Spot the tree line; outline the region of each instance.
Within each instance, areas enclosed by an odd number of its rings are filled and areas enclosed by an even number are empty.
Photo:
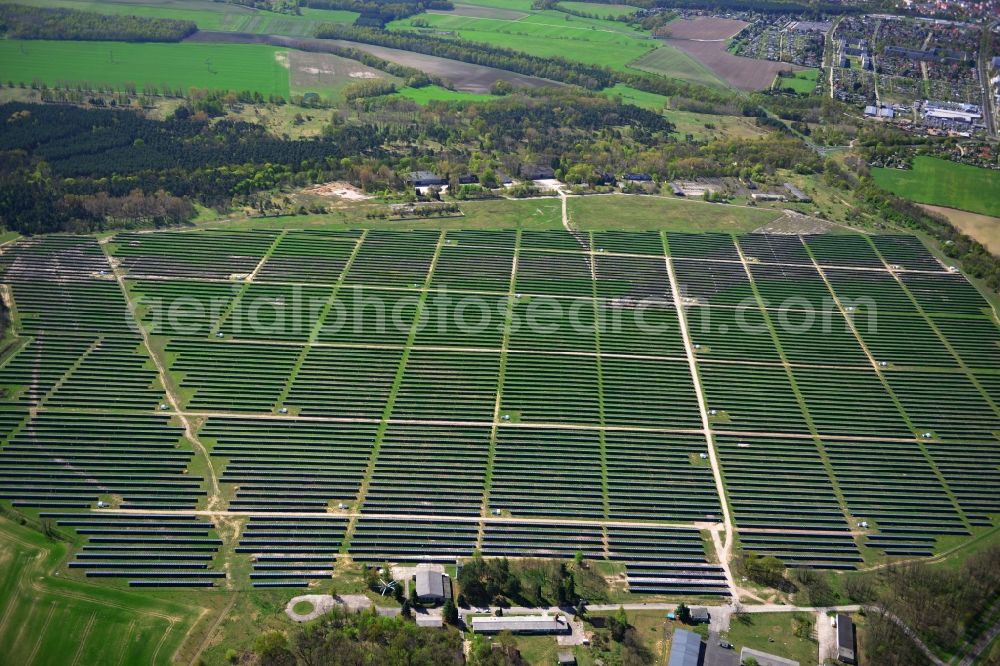
[[[355,11],[361,14],[356,21],[356,25],[382,27],[388,22],[422,13],[428,10],[450,10],[455,7],[450,0],[419,0],[415,1],[395,0],[380,1],[376,0],[303,0],[302,5],[310,8]]]
[[[136,42],[177,42],[196,32],[198,26],[192,21],[132,16],[104,15],[97,13],[70,9],[30,7],[16,4],[0,4],[0,33],[11,39],[35,39],[92,41],[97,40]]]
[[[730,91],[717,90],[677,79],[662,77],[639,72],[620,72],[604,67],[553,57],[544,58],[511,49],[460,39],[337,24],[326,24],[317,29],[317,37],[323,39],[340,39],[399,49],[481,65],[548,79],[597,91],[621,83],[643,91],[669,96],[678,95],[701,100],[707,105],[732,103],[737,97]],[[754,105],[744,101],[739,104],[745,115],[761,115]]]

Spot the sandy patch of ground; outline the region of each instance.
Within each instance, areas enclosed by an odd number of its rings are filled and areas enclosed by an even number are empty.
[[[1000,256],[1000,218],[934,205],[920,204],[921,207],[930,212],[935,213],[944,217],[962,232],[983,244],[992,254]]]
[[[329,197],[334,197],[350,201],[361,201],[373,198],[347,182],[335,181],[314,186],[303,191],[304,194]]]
[[[337,602],[332,595],[317,594],[319,595],[302,595],[294,597],[288,602],[285,609],[286,613],[293,621],[302,622],[309,621],[329,612]],[[312,604],[313,608],[311,612],[304,614],[295,613],[294,609],[295,605],[301,602],[308,602]]]
[[[276,51],[274,54],[275,60],[283,67],[287,69],[289,68],[289,59],[287,51]]]

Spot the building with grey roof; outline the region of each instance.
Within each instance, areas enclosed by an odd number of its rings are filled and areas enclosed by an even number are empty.
[[[704,655],[704,645],[699,635],[693,632],[682,629],[676,629],[672,638],[668,666],[702,666]]]
[[[445,574],[428,569],[419,569],[414,576],[417,600],[423,603],[441,603],[446,599],[451,597],[451,589],[450,578]]]
[[[506,631],[516,634],[529,634],[533,635],[554,634],[568,634],[571,630],[569,625],[565,618],[558,615],[554,616],[544,615],[530,616],[507,615],[505,616],[492,616],[476,617],[472,619],[471,624],[474,633],[487,634],[495,634]]]
[[[837,619],[836,644],[838,660],[847,664],[857,664],[855,641],[856,637],[854,624],[850,617],[844,614],[838,614]]]

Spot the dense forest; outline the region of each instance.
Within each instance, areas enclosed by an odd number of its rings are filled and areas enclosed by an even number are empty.
[[[71,105],[10,103],[0,107],[0,148],[7,156],[0,180],[5,199],[4,222],[8,228],[29,232],[51,231],[80,223],[101,229],[94,212],[103,209],[98,205],[80,206],[67,196],[94,197],[103,192],[114,201],[138,191],[149,197],[161,193],[221,208],[255,192],[337,178],[349,179],[371,192],[402,189],[401,173],[425,167],[443,174],[502,172],[517,178],[524,168],[548,167],[576,182],[597,182],[603,174],[642,171],[658,179],[700,176],[763,176],[780,167],[813,173],[823,167],[816,155],[797,139],[777,133],[757,140],[677,141],[671,123],[660,114],[596,94],[567,88],[515,92],[487,101],[453,105],[437,103],[422,107],[408,100],[388,97],[363,98],[336,112],[320,137],[307,140],[287,140],[268,134],[262,126],[225,118],[226,109],[240,100],[240,95],[194,95],[166,121],[148,119],[132,109],[88,109]],[[27,186],[45,189],[44,203],[29,206],[22,195]],[[39,168],[51,176],[43,181],[27,183]],[[124,225],[127,218],[108,215],[107,224]],[[163,215],[134,217],[134,222],[163,220]]]
[[[197,26],[193,21],[127,16],[112,16],[69,9],[32,7],[14,4],[0,4],[0,33],[11,39],[83,40],[105,40],[135,42],[177,42],[196,32]]]
[[[895,617],[912,629],[936,652],[950,654],[960,653],[968,637],[978,635],[995,619],[995,605],[1000,595],[1000,546],[990,546],[970,556],[960,567],[954,568],[918,563],[891,565],[873,573],[851,579],[847,591],[859,602],[869,604],[862,643],[869,663],[887,666],[910,666],[917,663],[926,663],[926,659],[896,623]]]

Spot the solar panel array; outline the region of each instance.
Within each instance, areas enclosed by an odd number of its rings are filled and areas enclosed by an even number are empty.
[[[707,442],[715,447],[741,547],[798,566],[850,569],[872,554],[927,555],[942,536],[967,535],[1000,514],[1000,330],[986,300],[959,274],[947,269],[912,236],[807,236],[545,231],[298,231],[124,232],[102,247],[93,237],[59,236],[21,240],[0,255],[0,276],[12,296],[21,337],[0,367],[0,497],[43,512],[87,540],[71,567],[140,585],[213,585],[226,575],[214,565],[221,539],[193,510],[206,508],[211,487],[137,327],[146,329],[212,462],[230,513],[250,516],[234,548],[252,561],[253,586],[300,586],[329,576],[342,556],[364,561],[447,561],[470,554],[571,557],[577,553],[624,563],[631,591],[652,594],[727,594],[727,583],[696,523],[719,523],[722,513]],[[98,500],[136,513],[89,512]]]

